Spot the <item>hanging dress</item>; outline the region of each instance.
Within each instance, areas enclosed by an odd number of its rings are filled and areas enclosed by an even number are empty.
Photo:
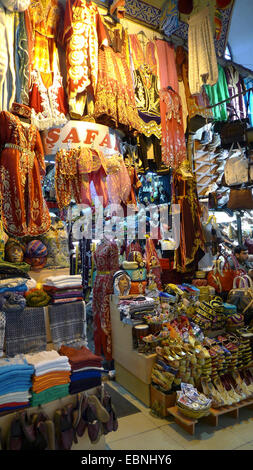
[[[211,105],[218,103],[229,98],[229,94],[227,82],[225,72],[222,66],[218,63],[218,81],[214,86],[206,85],[205,88],[206,92],[209,98],[210,104]],[[220,104],[222,105],[216,106],[212,109],[213,113],[214,119],[218,121],[226,121],[228,117],[227,110],[227,104],[225,103]]]
[[[201,212],[196,189],[196,180],[192,177],[183,177],[179,167],[178,171],[175,171],[173,177],[173,204],[179,204],[180,208],[180,243],[178,248],[175,252],[174,261],[177,271],[184,272],[196,270],[198,263],[205,253],[205,245],[200,216],[200,212]]]
[[[30,48],[32,47],[31,72],[30,81],[29,104],[32,109],[32,114],[31,121],[41,130],[66,123],[67,105],[65,94],[62,83],[62,77],[60,73],[59,56],[57,47],[57,43],[61,29],[61,21],[63,14],[62,6],[58,0],[47,0],[45,7],[41,0],[31,0],[31,5],[25,13],[28,16]]]
[[[139,117],[136,105],[132,75],[130,71],[130,65],[127,32],[120,23],[112,24],[103,19],[103,21],[108,41],[108,46],[104,46],[99,49],[98,60],[98,76],[97,89],[95,97],[95,108],[94,115],[97,122],[113,127],[120,127],[126,130],[141,130]]]
[[[136,104],[141,122],[141,133],[148,137],[154,134],[159,140],[161,137],[161,128],[160,105],[158,82],[158,72],[159,74],[156,58],[156,52],[155,43],[149,40],[143,49],[140,39],[139,39],[138,34],[131,34],[129,37],[131,55],[133,62],[134,87]]]
[[[167,167],[177,168],[187,157],[185,138],[184,131],[181,99],[179,95],[172,89],[165,88],[160,90],[161,123],[162,127],[162,139],[161,143],[162,151],[162,160]]]
[[[213,118],[213,114],[211,109],[204,109],[211,104],[210,103],[207,95],[203,87],[201,91],[198,95],[192,95],[190,91],[188,75],[188,55],[186,50],[182,46],[178,46],[176,50],[176,62],[177,72],[179,84],[179,93],[181,97],[183,104],[184,102],[184,98],[183,93],[185,93],[185,99],[187,104],[187,108],[189,119],[195,118],[193,117],[197,116],[201,116],[202,120],[202,125],[206,124],[205,123],[205,119]],[[184,113],[186,113],[185,108],[184,109]]]
[[[94,317],[94,332],[95,354],[100,355],[103,353],[107,360],[112,360],[112,355],[111,324],[110,317],[110,295],[113,294],[113,276],[115,272],[119,270],[119,263],[118,258],[119,256],[117,244],[114,242],[110,242],[105,239],[97,246],[94,256],[94,259],[97,271],[93,289],[93,294],[92,309]]]
[[[0,147],[2,150],[0,160],[0,188],[2,203],[2,218],[5,231],[9,234],[18,237],[23,237],[29,235],[34,237],[43,234],[49,229],[51,222],[49,212],[43,196],[41,177],[45,175],[45,165],[43,148],[39,132],[33,124],[28,127],[23,126],[18,117],[6,111],[0,112]]]
[[[231,66],[225,67],[225,71],[229,95],[231,97],[240,93],[244,92],[244,86],[242,78],[237,69],[233,65],[229,65]],[[242,94],[234,98],[228,102],[227,107],[229,114],[230,120],[247,119],[247,113],[244,98]]]
[[[65,44],[66,50],[67,82],[67,87],[68,101],[70,114],[74,117],[82,117],[84,113],[88,88],[94,98],[96,92],[98,73],[98,51],[101,46],[106,43],[106,36],[103,24],[96,4],[90,1],[76,0],[67,0],[66,5],[64,23],[63,43]]]

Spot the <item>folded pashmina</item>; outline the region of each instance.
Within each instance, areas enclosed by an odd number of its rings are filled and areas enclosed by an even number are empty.
[[[73,345],[76,347],[80,347],[86,343],[86,310],[84,301],[71,303],[71,307],[68,303],[59,305],[49,305],[48,310],[52,342],[58,350],[63,345]]]
[[[47,342],[46,333],[45,316],[43,307],[33,308],[26,307],[22,312],[12,313],[8,313],[6,316],[6,331],[5,335],[6,345],[6,354],[9,356],[14,356],[20,353],[28,353],[34,351],[40,351],[46,349]]]

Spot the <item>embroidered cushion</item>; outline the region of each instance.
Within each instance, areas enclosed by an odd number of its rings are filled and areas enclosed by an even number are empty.
[[[20,12],[24,11],[30,6],[31,0],[0,0],[3,6],[10,11],[16,11]]]

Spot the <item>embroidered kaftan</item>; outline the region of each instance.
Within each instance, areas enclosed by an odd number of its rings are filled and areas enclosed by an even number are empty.
[[[83,117],[88,87],[94,97],[96,92],[98,71],[98,50],[101,45],[106,43],[106,37],[103,25],[96,4],[83,0],[67,0],[65,12],[63,41],[64,41],[66,48],[67,82],[67,89],[70,114]]]
[[[133,72],[136,104],[141,121],[142,133],[148,137],[153,134],[160,139],[161,135],[160,101],[158,87],[158,68],[156,58],[155,42],[150,41],[143,47],[137,34],[131,34],[129,37],[131,49],[131,53],[134,66]]]
[[[55,125],[63,124],[67,121],[66,117],[67,111],[67,104],[62,83],[62,78],[60,73],[59,58],[57,43],[61,28],[61,19],[63,15],[63,8],[58,0],[48,0],[45,8],[41,0],[31,0],[31,4],[27,12],[29,28],[29,37],[33,50],[31,66],[30,106],[32,109],[32,122],[40,129],[46,129]]]
[[[18,237],[23,237],[29,235],[34,237],[44,233],[49,229],[51,222],[49,212],[43,194],[41,180],[41,176],[45,174],[45,165],[43,148],[39,132],[33,124],[28,127],[23,126],[18,117],[6,111],[0,112],[0,148],[2,148],[0,160],[0,190],[2,201],[2,218],[5,231],[9,234]]]
[[[103,20],[109,46],[105,46],[99,50],[98,61],[98,78],[97,89],[95,97],[95,110],[94,115],[97,121],[112,127],[122,127],[127,130],[132,129],[141,130],[141,123],[138,113],[135,100],[133,80],[130,70],[128,42],[128,37],[127,32],[120,23],[112,24]]]
[[[185,139],[184,133],[183,122],[181,98],[174,90],[170,90],[168,89],[160,89],[161,122],[162,126],[162,159],[165,165],[173,168],[177,168],[179,164],[187,158]]]
[[[110,315],[110,295],[113,294],[113,276],[115,272],[119,270],[119,263],[118,258],[119,256],[117,244],[114,242],[109,242],[104,239],[101,244],[98,245],[94,254],[94,259],[97,271],[93,291],[93,300],[92,307],[94,318],[94,333],[95,353],[99,356],[103,352],[106,359],[111,361],[112,355],[111,326]]]

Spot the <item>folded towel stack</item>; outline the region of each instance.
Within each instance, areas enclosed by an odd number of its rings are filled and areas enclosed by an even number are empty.
[[[0,412],[9,411],[29,406],[30,402],[29,402],[31,395],[29,391],[32,385],[32,376],[34,372],[34,367],[26,362],[25,355],[18,355],[12,358],[0,358]]]
[[[32,380],[31,401],[30,399],[31,406],[35,406],[55,400],[69,394],[70,371],[71,369],[68,358],[66,356],[60,355],[55,349],[50,351],[42,351],[38,353],[30,354],[26,354],[25,356],[28,363],[33,365],[34,369],[34,373]]]
[[[102,357],[96,355],[92,353],[89,349],[84,346],[78,349],[66,346],[62,346],[59,350],[59,354],[64,355],[68,357],[71,368],[71,373],[69,389],[69,394],[74,394],[101,385],[101,375],[103,370],[102,363]]]
[[[82,279],[81,275],[63,275],[59,276],[52,276],[45,279],[43,284],[43,288],[46,293],[51,297],[51,303],[56,304],[64,303],[69,302],[73,302],[83,300],[83,294]]]

